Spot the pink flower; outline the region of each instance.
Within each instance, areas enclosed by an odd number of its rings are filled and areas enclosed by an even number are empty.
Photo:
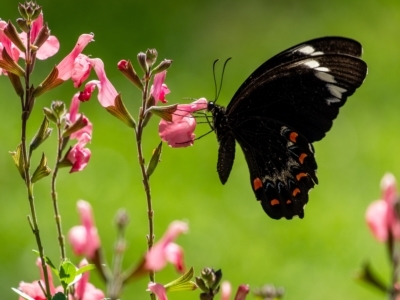
[[[60,45],[58,39],[54,36],[50,35],[47,40],[36,52],[36,58],[40,60],[44,60],[54,55],[58,52]],[[43,14],[41,13],[37,19],[33,21],[30,36],[31,43],[34,43],[37,37],[43,26]],[[26,45],[27,41],[27,33],[23,32],[19,34],[21,41]],[[26,54],[20,51],[20,57],[24,59]]]
[[[115,106],[115,99],[118,95],[118,93],[112,84],[108,79],[105,72],[104,65],[101,59],[96,58],[89,60],[94,69],[99,80],[93,80],[87,83],[83,92],[80,93],[79,100],[84,101],[89,100],[96,86],[99,91],[98,95],[98,99],[100,103],[103,107]]]
[[[162,119],[159,124],[159,134],[161,138],[164,142],[168,142],[168,145],[175,148],[178,147],[184,147],[193,145],[195,134],[193,133],[196,127],[196,121],[192,114],[193,112],[205,109],[207,109],[207,101],[205,98],[201,98],[190,104],[178,105],[177,109],[172,117],[172,122],[169,122]]]
[[[221,300],[229,300],[231,295],[231,286],[229,282],[228,281],[224,281],[221,285]],[[247,285],[240,285],[235,296],[234,300],[245,300],[247,295],[249,292],[249,286]]]
[[[154,76],[153,84],[150,91],[156,102],[155,105],[157,105],[157,102],[160,101],[163,103],[167,103],[167,100],[165,99],[165,95],[170,93],[170,91],[167,86],[168,85],[164,84],[165,79],[166,75],[166,71],[162,71]]]
[[[78,113],[80,104],[79,96],[80,94],[79,92],[74,95],[72,99],[69,113],[66,117],[69,121],[70,125],[71,125],[77,121],[81,116],[82,115]],[[84,127],[75,132],[70,135],[70,139],[75,139],[80,140],[80,139],[84,133],[85,133],[91,137],[93,128],[92,124],[87,117],[83,116],[83,122],[88,125]]]
[[[399,203],[396,185],[396,180],[394,176],[388,173],[383,176],[381,183],[382,195],[382,199],[372,202],[367,209],[366,214],[366,221],[372,233],[377,240],[383,242],[388,241],[389,231],[395,240],[400,240],[400,219],[396,210],[396,207]]]
[[[148,285],[148,290],[155,294],[159,300],[168,300],[166,293],[166,291],[163,285],[156,283],[150,282]]]
[[[100,248],[100,239],[97,232],[97,228],[95,227],[94,220],[92,213],[92,209],[90,204],[84,200],[80,200],[77,204],[78,211],[80,215],[82,225],[72,227],[68,234],[68,238],[70,243],[72,247],[73,252],[77,255],[85,255],[89,259],[94,258],[96,250]]]
[[[188,227],[187,223],[180,221],[173,221],[169,226],[166,232],[162,238],[149,250],[145,257],[145,268],[148,270],[158,271],[165,267],[168,262],[173,263],[175,267],[178,272],[183,273],[185,269],[184,263],[183,252],[182,248],[173,242],[179,235],[188,231]]]
[[[85,147],[87,143],[91,141],[91,137],[90,135],[86,133],[82,133],[80,136],[78,141],[72,148],[69,152],[67,156],[67,158],[70,162],[72,165],[72,169],[71,167],[70,173],[81,171],[86,167],[89,161],[91,156],[91,151],[87,148],[83,148]]]
[[[20,51],[11,41],[4,33],[4,31],[6,28],[8,24],[4,21],[0,21],[0,60],[3,60],[2,54],[3,48],[7,52],[10,57],[16,62],[18,61],[20,55]],[[3,75],[7,75],[7,71],[3,70],[5,69],[0,68],[0,75],[5,74]]]
[[[74,73],[75,69],[73,68],[77,65],[75,65],[75,61],[84,49],[88,44],[89,42],[93,41],[93,34],[82,34],[79,38],[74,48],[56,67],[58,71],[58,79],[65,81],[71,78]]]
[[[75,294],[73,299],[88,300],[103,300],[105,297],[104,293],[99,289],[96,288],[93,284],[89,283],[89,279],[90,273],[88,272],[84,272],[81,279],[76,283],[75,290]],[[82,267],[88,264],[87,260],[83,259],[80,264],[79,266]]]
[[[83,82],[87,79],[90,74],[91,68],[92,70],[92,65],[90,61],[89,57],[83,54],[79,54],[77,58],[75,59],[74,64],[74,69],[71,78],[74,83],[74,88],[79,88]]]

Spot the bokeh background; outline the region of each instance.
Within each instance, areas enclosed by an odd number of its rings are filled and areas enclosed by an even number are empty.
[[[369,64],[369,73],[363,86],[350,98],[324,140],[315,144],[320,184],[311,192],[305,218],[290,221],[269,219],[259,206],[249,185],[247,166],[239,149],[228,183],[224,187],[220,184],[216,170],[217,142],[213,133],[203,138],[187,149],[173,149],[164,145],[161,163],[151,179],[155,213],[156,235],[158,239],[172,220],[188,220],[191,233],[179,238],[178,243],[184,247],[188,266],[193,266],[197,274],[205,266],[222,268],[225,278],[235,286],[246,282],[253,288],[269,283],[285,287],[287,299],[384,299],[385,296],[356,280],[361,264],[370,260],[380,277],[388,283],[390,273],[385,246],[373,240],[364,220],[365,210],[370,202],[380,197],[379,183],[384,173],[389,171],[400,177],[400,117],[399,85],[400,79],[400,2],[392,0],[280,1],[265,0],[195,1],[74,1],[42,0],[45,20],[62,45],[56,57],[37,63],[33,80],[37,85],[72,48],[81,33],[95,32],[95,40],[84,52],[103,59],[109,79],[114,83],[132,114],[136,116],[141,94],[116,70],[118,60],[131,58],[136,66],[136,54],[150,47],[158,49],[160,59],[167,58],[175,60],[167,75],[169,103],[188,102],[185,97],[213,99],[212,62],[217,58],[233,57],[227,68],[219,103],[225,106],[239,86],[256,67],[275,54],[302,41],[322,36],[337,35],[355,38],[363,44],[365,61]],[[104,251],[110,261],[116,231],[113,222],[116,211],[122,207],[129,212],[131,220],[127,233],[128,245],[124,265],[129,268],[145,252],[147,225],[145,200],[132,130],[106,112],[95,98],[81,106],[94,125],[91,162],[83,172],[71,174],[63,168],[57,184],[64,231],[80,222],[75,207],[78,199],[85,199],[93,205]],[[20,131],[20,105],[6,77],[0,77],[1,110],[0,153],[0,289],[1,299],[17,299],[10,287],[17,287],[21,280],[29,282],[39,278],[35,264],[35,243],[26,220],[29,210],[25,188],[8,152],[14,150],[19,143]],[[41,233],[47,255],[57,262],[59,255],[49,190],[50,177],[35,184],[35,196]],[[30,121],[29,137],[33,135],[42,118],[41,109],[57,99],[69,102],[75,92],[71,82],[38,98]],[[159,141],[157,130],[158,120],[154,118],[146,129],[144,147],[148,159]],[[126,287],[122,299],[148,299],[146,293],[147,277]],[[2,1],[0,17],[5,20],[18,18],[17,1]],[[54,165],[56,134],[41,149],[49,157],[50,165]],[[177,277],[171,265],[157,275],[157,282],[166,283]],[[170,299],[198,299],[197,292],[170,293]],[[96,273],[92,271],[91,280],[100,287],[105,288]],[[195,131],[199,135],[209,130],[208,125],[200,125]],[[33,160],[37,163],[41,155],[38,150]],[[79,262],[67,248],[74,262]]]

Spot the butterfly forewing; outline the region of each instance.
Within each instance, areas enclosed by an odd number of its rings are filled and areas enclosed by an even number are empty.
[[[293,47],[273,57],[258,68],[242,85],[236,93],[226,109],[213,104],[208,107],[213,116],[214,127],[220,146],[217,169],[222,183],[226,183],[233,164],[235,147],[233,140],[237,141],[244,152],[250,173],[250,182],[257,199],[261,201],[262,207],[271,218],[278,219],[282,217],[289,219],[296,215],[301,218],[305,215],[303,209],[308,200],[308,192],[317,182],[316,171],[317,167],[312,142],[322,139],[330,128],[339,111],[339,109],[362,83],[367,73],[367,66],[360,58],[362,51],[361,45],[354,40],[336,37],[328,37],[309,41]]]

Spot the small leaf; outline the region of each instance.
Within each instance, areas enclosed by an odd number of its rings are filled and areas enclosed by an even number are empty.
[[[160,160],[162,149],[162,142],[160,142],[160,143],[154,151],[148,166],[146,170],[147,177],[149,178],[152,174],[156,168]]]
[[[136,123],[135,121],[126,108],[123,102],[122,101],[120,94],[118,94],[115,99],[115,103],[114,101],[115,106],[110,106],[106,107],[106,110],[111,114],[119,119],[132,128],[136,128]]]
[[[23,298],[27,300],[35,300],[35,299],[24,293],[18,289],[14,288],[11,288],[12,290],[18,294]]]
[[[178,104],[172,104],[174,105],[164,106],[152,106],[147,109],[145,113],[146,114],[150,112],[160,117],[166,121],[171,122],[172,122],[172,116],[173,114],[177,109]]]
[[[43,178],[51,174],[51,170],[47,165],[47,159],[43,152],[41,160],[38,166],[34,172],[31,179],[32,183],[34,183]]]
[[[197,289],[197,285],[194,282],[190,281],[193,277],[194,273],[193,267],[191,267],[187,272],[180,277],[169,283],[163,286],[165,287],[165,288],[168,292],[173,291],[184,291],[193,290]]]
[[[74,264],[69,261],[64,261],[61,265],[60,267],[59,276],[61,282],[64,288],[68,287],[68,286],[72,285],[81,279],[82,275],[77,273],[78,269],[77,268]]]
[[[48,119],[47,116],[44,116],[44,118],[42,122],[40,127],[33,138],[30,144],[30,154],[34,150],[46,140],[50,135],[52,131],[52,128],[49,128],[49,124],[50,124]]]
[[[60,292],[56,293],[52,298],[52,300],[67,300],[67,298],[64,293]]]
[[[86,265],[78,269],[76,273],[77,275],[82,274],[85,272],[87,272],[91,270],[95,269],[95,265],[93,264],[90,264]]]
[[[58,269],[54,266],[54,265],[50,259],[49,257],[45,256],[44,257],[46,265],[48,265],[53,271],[58,277],[59,275]],[[37,254],[38,257],[40,257],[40,253],[36,250],[31,250],[36,254]]]
[[[23,161],[22,148],[21,144],[19,144],[16,149],[16,151],[10,152],[10,153],[19,172],[22,178],[25,180],[24,164]]]

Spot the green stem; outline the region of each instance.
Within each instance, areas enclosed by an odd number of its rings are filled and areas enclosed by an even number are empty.
[[[112,265],[113,273],[110,280],[107,285],[107,290],[108,290],[107,294],[111,300],[115,300],[119,299],[119,296],[121,292],[123,284],[122,265],[123,258],[126,246],[125,236],[125,232],[123,228],[119,228],[118,233],[117,239],[114,248],[114,253]]]
[[[135,129],[138,156],[138,160],[142,175],[142,181],[144,189],[146,195],[147,205],[148,225],[149,233],[147,237],[148,245],[148,250],[150,250],[154,243],[154,213],[152,207],[152,203],[150,186],[146,170],[142,147],[142,136],[144,127],[143,123],[145,117],[144,112],[146,109],[146,101],[148,97],[149,83],[152,74],[146,74],[145,86],[142,92],[142,105],[139,112],[139,119],[136,131]],[[151,282],[155,282],[155,271],[149,271],[149,278]],[[150,299],[155,300],[156,299],[154,294],[150,292]]]
[[[58,203],[58,197],[56,189],[56,181],[58,173],[59,168],[58,163],[62,158],[62,150],[63,142],[61,124],[58,120],[57,124],[58,136],[57,155],[56,162],[52,178],[51,187],[51,194],[53,205],[54,214],[56,225],[59,245],[60,249],[61,259],[63,261],[67,260],[66,259],[65,238],[62,231],[62,223],[61,216],[59,212]]]

